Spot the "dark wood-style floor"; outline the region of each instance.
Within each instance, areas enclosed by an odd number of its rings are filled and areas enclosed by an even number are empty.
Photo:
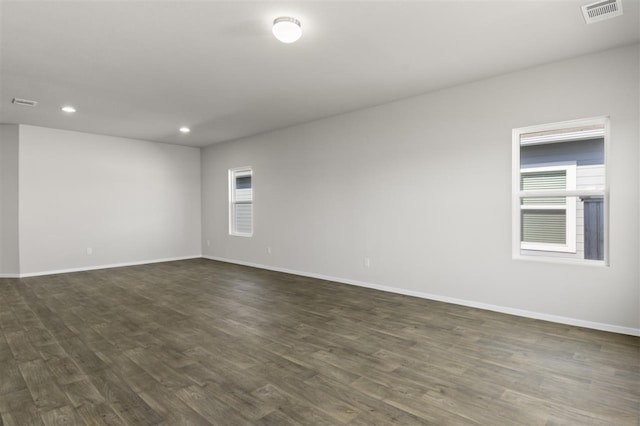
[[[56,424],[155,424],[176,425],[199,424],[236,425],[244,424],[481,425],[638,425],[640,410],[640,347],[638,338],[560,325],[306,278],[199,259],[141,266],[22,279],[0,279],[0,425]]]

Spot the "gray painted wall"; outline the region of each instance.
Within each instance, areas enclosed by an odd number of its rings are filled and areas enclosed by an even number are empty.
[[[102,266],[200,256],[201,225],[200,220],[200,149],[106,136],[20,125],[19,173],[20,185],[20,274],[30,274],[70,269],[83,269]],[[92,255],[87,254],[87,247],[92,249]]]
[[[202,153],[203,253],[208,256],[333,277],[411,292],[634,330],[640,329],[639,206],[639,46],[635,45],[533,68],[392,103],[206,148]],[[611,116],[611,145],[607,165],[610,171],[611,266],[599,267],[512,260],[511,251],[511,134],[512,128],[604,115]],[[228,168],[248,165],[254,167],[254,237],[248,238],[228,236]],[[370,267],[365,267],[364,258],[370,258]]]
[[[2,124],[0,128],[0,276],[14,276],[19,273],[18,208],[18,145],[19,129],[18,125]]]

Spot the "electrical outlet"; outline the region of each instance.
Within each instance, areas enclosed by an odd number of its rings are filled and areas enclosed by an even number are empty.
[[[365,257],[364,260],[364,266],[367,268],[371,267],[370,266],[370,259],[369,257]]]
[[[206,245],[209,246],[211,245],[211,241],[210,240],[206,240]]]
[[[87,255],[92,255],[93,251],[94,250],[90,247],[89,247],[85,249],[87,250],[86,251]]]
[[[266,249],[267,254],[271,254],[272,252],[272,248],[269,246],[267,246]]]

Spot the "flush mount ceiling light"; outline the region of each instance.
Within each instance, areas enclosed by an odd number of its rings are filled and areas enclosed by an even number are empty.
[[[190,132],[191,131],[190,128],[183,126],[182,128],[181,126],[179,130],[180,132],[185,134]]]
[[[302,33],[301,24],[297,19],[290,17],[279,17],[274,20],[272,31],[275,37],[280,41],[287,44],[292,43],[296,41],[301,37]]]
[[[76,111],[76,109],[72,106],[66,105],[68,106],[64,106],[60,109],[64,112],[69,113],[75,113]]]

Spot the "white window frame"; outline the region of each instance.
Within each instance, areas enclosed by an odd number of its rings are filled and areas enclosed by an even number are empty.
[[[566,244],[522,242],[520,244],[522,250],[529,250],[559,252],[576,253],[576,197],[565,197],[566,202],[562,205],[536,205],[534,204],[520,205],[520,210],[564,210],[566,214],[566,227],[565,231],[566,239]],[[529,167],[521,168],[520,174],[524,173],[554,171],[564,170],[566,174],[566,190],[576,190],[576,162],[571,163],[555,163],[553,165],[538,167]]]
[[[252,237],[254,228],[253,217],[253,208],[254,200],[253,192],[254,184],[252,166],[246,166],[244,167],[238,167],[229,169],[229,207],[228,211],[229,215],[229,235],[244,237]],[[243,232],[239,232],[236,230],[235,215],[235,206],[238,204],[247,204],[247,203],[252,205],[251,226],[251,232],[247,233]],[[243,176],[251,176],[251,187],[252,195],[250,201],[236,201],[236,179]]]
[[[555,263],[594,265],[599,266],[609,266],[609,180],[610,168],[608,164],[610,133],[610,122],[609,117],[596,117],[517,128],[512,130],[512,258],[518,260],[539,261]],[[604,132],[604,147],[605,183],[603,189],[568,190],[530,191],[520,191],[521,160],[520,156],[521,142],[521,136],[525,134],[560,131],[564,129],[588,128],[592,126],[603,126]],[[534,256],[521,253],[523,249],[521,242],[521,200],[525,198],[546,197],[569,197],[574,199],[581,196],[597,196],[603,198],[604,234],[604,260],[581,259],[547,256]],[[573,140],[568,138],[548,137],[541,135],[537,140],[529,139],[528,144],[559,143],[562,139]],[[592,138],[588,131],[580,132],[579,138]]]

